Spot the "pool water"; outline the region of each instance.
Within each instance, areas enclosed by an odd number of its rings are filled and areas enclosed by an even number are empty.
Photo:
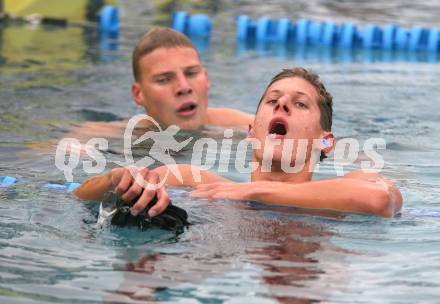
[[[384,138],[388,149],[379,151],[386,163],[381,173],[395,180],[405,198],[401,214],[391,219],[370,216],[309,213],[287,208],[244,202],[189,198],[187,189],[169,188],[172,201],[187,210],[192,225],[181,235],[159,230],[144,232],[129,228],[97,227],[93,207],[72,197],[68,192],[45,189],[46,182],[65,182],[63,173],[55,167],[54,154],[58,139],[72,134],[87,121],[111,122],[142,112],[130,98],[130,52],[144,25],[132,22],[144,16],[150,22],[161,22],[153,18],[161,6],[155,0],[156,10],[148,6],[139,10],[137,19],[127,20],[117,41],[102,40],[93,28],[32,26],[12,24],[0,26],[0,175],[15,176],[19,181],[13,186],[0,189],[0,303],[140,303],[151,302],[188,303],[437,303],[440,296],[440,203],[440,142],[438,114],[440,110],[440,66],[437,54],[392,54],[392,59],[379,52],[333,50],[310,55],[310,51],[267,46],[261,49],[236,46],[233,34],[233,23],[223,22],[240,12],[255,16],[330,18],[357,22],[396,23],[438,27],[438,5],[433,1],[412,2],[400,1],[359,3],[347,1],[297,1],[292,7],[289,1],[266,1],[264,5],[255,6],[256,1],[206,3],[205,10],[213,16],[214,30],[212,42],[202,56],[212,82],[210,101],[211,106],[229,106],[253,113],[268,80],[282,68],[300,65],[317,71],[334,97],[334,117],[333,130],[338,139],[352,137],[362,141],[374,137]],[[121,137],[109,137],[109,151],[105,154],[108,169],[124,159]],[[333,158],[322,162],[316,178],[336,177]],[[211,136],[220,142],[223,135],[222,128],[208,128],[196,136]],[[247,181],[248,177],[232,170],[223,175],[238,181]],[[74,172],[74,181],[80,182],[88,176],[79,165]],[[120,1],[125,10],[141,5],[141,1]],[[360,168],[360,160],[343,168],[346,172]],[[241,129],[234,133],[234,142],[245,136]],[[177,156],[180,161],[190,161],[186,152]],[[192,5],[182,0],[182,8]]]

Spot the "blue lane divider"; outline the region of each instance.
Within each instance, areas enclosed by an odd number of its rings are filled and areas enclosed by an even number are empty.
[[[254,21],[248,16],[241,15],[236,18],[236,40],[241,41],[274,42],[279,43],[290,43],[298,45],[321,45],[331,47],[335,46],[348,48],[359,47],[368,49],[402,50],[440,52],[440,33],[439,29],[430,29],[418,27],[414,27],[410,29],[402,28],[397,25],[389,24],[382,27],[373,24],[369,24],[360,29],[354,24],[350,23],[337,24],[331,21],[323,22],[315,22],[309,19],[300,19],[294,22],[284,18],[280,19],[272,19],[266,16]]]
[[[101,33],[117,34],[119,31],[119,11],[117,7],[109,5],[105,5],[101,10],[99,14],[99,29]]]
[[[236,55],[239,56],[248,52],[264,57],[274,57],[291,60],[299,62],[303,61],[310,62],[337,62],[352,63],[356,62],[361,63],[384,62],[415,62],[440,63],[440,52],[413,52],[402,50],[384,50],[356,48],[338,47],[339,48],[324,47],[321,45],[291,45],[284,43],[263,42],[253,41],[237,41],[236,48]]]
[[[183,11],[180,11],[173,13],[171,27],[176,30],[185,34],[190,37],[200,37],[209,38],[211,33],[212,27],[212,23],[209,17],[205,14],[198,14],[190,15]]]

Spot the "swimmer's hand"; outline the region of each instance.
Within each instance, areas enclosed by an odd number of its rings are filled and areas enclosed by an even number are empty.
[[[164,186],[159,186],[160,180],[159,174],[147,168],[127,167],[122,168],[115,168],[109,173],[112,186],[115,191],[123,201],[128,203],[137,198],[138,198],[134,205],[130,209],[132,215],[136,216],[144,210],[156,195],[158,200],[154,206],[149,209],[148,214],[151,218],[163,212],[170,203],[169,196]]]

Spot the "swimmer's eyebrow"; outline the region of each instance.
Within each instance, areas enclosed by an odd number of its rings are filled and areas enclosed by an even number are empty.
[[[312,99],[307,93],[300,91],[294,91],[296,94],[307,97],[308,99],[312,100]],[[279,90],[275,89],[270,91],[269,91],[267,95],[272,94],[270,93],[274,93],[278,95],[282,95],[283,92]]]
[[[171,77],[175,75],[176,73],[173,71],[163,71],[165,72],[160,72],[151,76],[154,78],[163,77]],[[190,70],[196,69],[197,70],[201,70],[202,68],[201,64],[195,64],[197,65],[193,65],[187,66],[183,68],[185,71]]]
[[[277,98],[282,95],[282,92],[278,90],[270,90],[270,91],[266,93],[265,97]]]
[[[165,71],[167,72],[162,72],[152,75],[152,78],[157,79],[155,78],[166,77],[171,77],[175,75],[175,72],[169,71]]]
[[[197,65],[193,65],[187,66],[184,68],[185,70],[192,69],[200,69],[202,68],[201,64],[195,64]]]

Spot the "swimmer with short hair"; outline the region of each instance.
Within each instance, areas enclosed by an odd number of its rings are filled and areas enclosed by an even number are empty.
[[[158,202],[148,211],[151,217],[165,210],[169,202],[167,191],[163,186],[156,190],[144,189],[134,179],[139,178],[156,185],[166,177],[166,184],[173,186],[185,186],[196,187],[190,194],[195,197],[219,198],[256,201],[268,204],[291,206],[301,208],[364,214],[372,214],[388,217],[394,216],[401,208],[403,200],[400,191],[393,182],[376,173],[368,173],[361,171],[353,171],[340,178],[312,181],[313,169],[319,157],[313,157],[318,153],[322,158],[334,147],[334,136],[331,131],[332,119],[332,97],[316,74],[302,68],[285,69],[271,80],[261,99],[253,123],[249,125],[249,138],[260,141],[261,146],[253,150],[252,161],[257,168],[251,172],[251,183],[236,183],[208,171],[182,164],[177,166],[183,178],[181,182],[171,174],[167,175],[165,166],[150,170],[146,168],[117,168],[104,175],[90,178],[73,192],[80,198],[98,200],[108,191],[115,190],[125,202],[139,197],[131,209],[132,214],[137,214],[146,208],[153,197],[158,195]],[[294,165],[297,160],[298,140],[306,138],[307,142],[304,165],[298,172],[290,173],[283,171],[282,149],[289,139],[295,142],[291,149],[289,164]],[[264,151],[267,141],[278,140],[279,144],[273,145],[273,154],[270,171],[262,170]],[[202,180],[195,180],[193,173],[196,169],[200,175]],[[312,144],[317,139],[323,142],[318,146]]]
[[[193,130],[198,129],[205,125],[211,125],[225,127],[244,127],[253,122],[254,115],[230,108],[213,108],[208,106],[208,95],[211,84],[208,76],[208,72],[202,64],[197,50],[189,38],[183,34],[170,28],[164,27],[158,27],[150,30],[143,35],[134,48],[132,55],[132,68],[134,80],[131,86],[132,97],[136,104],[144,108],[146,113],[150,116],[164,128],[174,124],[182,129]],[[71,131],[68,136],[84,142],[93,137],[113,137],[118,134],[122,134],[127,122],[126,120],[109,122],[86,122]]]
[[[246,125],[253,120],[253,115],[229,108],[208,108],[208,93],[210,86],[207,71],[202,64],[198,53],[190,39],[183,34],[172,29],[164,27],[158,27],[147,32],[139,41],[133,51],[132,62],[134,81],[132,85],[132,96],[136,103],[144,108],[148,114],[156,120],[162,126],[176,125],[184,129],[196,129],[204,125],[231,126]]]

